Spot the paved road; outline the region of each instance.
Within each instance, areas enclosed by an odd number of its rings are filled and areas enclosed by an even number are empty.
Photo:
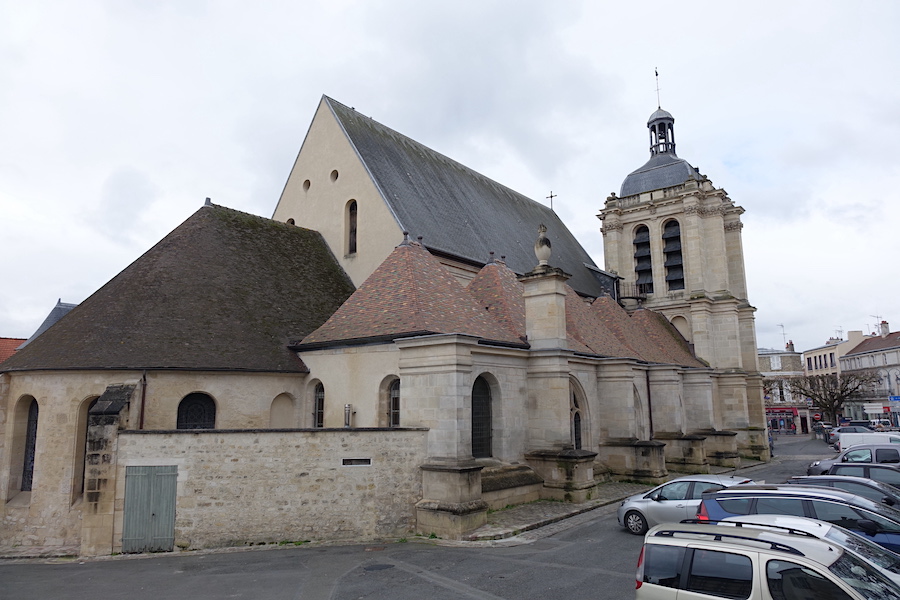
[[[0,562],[0,599],[9,600],[48,598],[74,600],[105,598],[136,600],[184,599],[205,600],[264,598],[274,600],[422,600],[555,600],[617,600],[633,597],[635,566],[642,540],[617,527],[614,505],[594,510],[512,540],[489,543],[437,543],[421,540],[377,546],[304,547],[172,555],[137,558],[123,557],[67,563]],[[797,474],[804,474],[808,461],[835,454],[822,441],[800,436],[786,436],[776,441],[776,460],[769,464],[742,469],[742,474],[774,484]]]

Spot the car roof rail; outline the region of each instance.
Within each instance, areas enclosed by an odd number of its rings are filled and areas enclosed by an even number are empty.
[[[741,535],[724,532],[718,527],[712,528],[708,531],[696,530],[662,529],[655,532],[654,537],[667,537],[674,538],[676,534],[708,536],[717,541],[723,541],[723,538],[741,540],[768,545],[772,550],[778,550],[801,556],[806,556],[803,552],[796,548],[784,543],[752,537],[745,535]]]
[[[818,536],[803,530],[794,528],[789,526],[778,525],[763,523],[738,521],[734,520],[712,520],[686,519],[679,522],[687,524],[729,524],[734,525],[739,528],[745,526],[778,530],[797,535],[818,539]]]

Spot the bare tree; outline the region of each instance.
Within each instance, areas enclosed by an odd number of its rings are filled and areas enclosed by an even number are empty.
[[[876,383],[878,379],[877,373],[870,371],[853,371],[839,374],[809,375],[786,378],[785,382],[793,394],[798,397],[811,399],[824,413],[826,420],[836,424],[837,413],[846,401],[852,400]]]

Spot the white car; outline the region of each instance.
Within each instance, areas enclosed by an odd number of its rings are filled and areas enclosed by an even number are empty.
[[[631,496],[623,500],[617,511],[618,523],[632,534],[643,535],[651,526],[665,522],[678,522],[695,516],[700,503],[702,493],[706,491],[715,491],[736,485],[759,483],[747,478],[723,475],[696,474],[675,479],[656,487],[647,492]]]
[[[654,527],[646,534],[636,570],[636,600],[685,600],[689,598],[727,598],[749,600],[900,600],[900,588],[870,563],[839,545],[801,532],[776,531],[762,528],[683,523],[666,523]]]
[[[767,515],[748,515],[728,518],[718,522],[721,525],[729,525],[741,527],[753,527],[786,531],[799,531],[839,545],[872,564],[891,580],[900,586],[900,556],[856,533],[834,524],[805,517],[765,514]]]

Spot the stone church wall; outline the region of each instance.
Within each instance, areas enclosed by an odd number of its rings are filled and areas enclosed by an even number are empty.
[[[126,474],[126,467],[175,465],[178,469],[175,526],[175,548],[189,549],[282,542],[368,540],[409,535],[415,524],[414,503],[422,496],[419,466],[425,461],[425,430],[411,429],[331,430],[308,431],[262,430],[253,431],[153,432],[120,431],[118,447],[113,551],[121,550]]]

